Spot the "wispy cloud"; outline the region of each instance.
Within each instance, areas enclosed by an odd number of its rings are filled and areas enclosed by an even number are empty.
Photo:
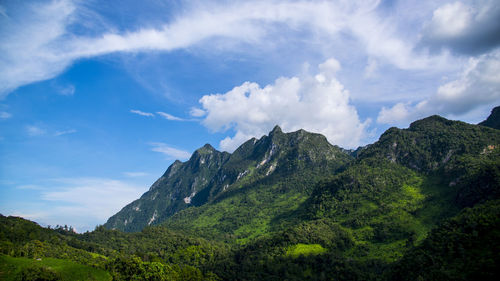
[[[7,63],[2,66],[3,73],[0,77],[0,92],[4,95],[22,85],[56,76],[77,59],[102,55],[117,52],[130,52],[158,50],[169,51],[200,45],[213,46],[214,51],[223,48],[234,51],[234,43],[262,46],[270,46],[269,39],[286,31],[299,37],[308,34],[310,41],[316,43],[323,42],[325,49],[332,39],[344,33],[349,33],[356,40],[363,44],[365,53],[403,69],[418,69],[435,66],[441,61],[412,51],[415,43],[407,38],[400,38],[396,29],[375,12],[380,1],[302,1],[280,2],[274,1],[248,2],[237,2],[231,5],[212,3],[201,6],[193,5],[173,21],[154,28],[132,27],[127,31],[119,33],[110,30],[94,37],[72,34],[66,27],[78,17],[80,9],[77,2],[60,0],[42,4],[26,4],[14,18],[8,19],[8,23],[1,34],[5,35],[0,46],[1,56]],[[212,44],[206,44],[207,40],[213,40]],[[223,44],[229,40],[232,44]]]
[[[202,117],[206,115],[206,111],[203,110],[199,108],[193,107],[192,107],[190,111],[190,115],[194,117]]]
[[[74,58],[70,58],[62,49],[68,42],[62,38],[67,34],[66,25],[70,23],[71,17],[77,7],[71,1],[49,1],[51,2],[19,3],[15,9],[5,11],[9,16],[4,18],[0,28],[0,35],[2,39],[0,43],[0,60],[3,62],[0,67],[0,98],[20,86],[34,82],[48,79],[57,75],[73,62]]]
[[[0,4],[0,15],[4,17],[8,17],[6,13],[6,9],[2,6]]]
[[[143,172],[123,172],[123,173],[125,176],[134,178],[135,177],[143,177],[149,175],[149,173]]]
[[[58,131],[54,133],[54,136],[60,136],[70,134],[76,133],[78,131],[74,129],[69,129],[71,130]]]
[[[29,185],[24,185],[16,186],[17,189],[21,189],[24,190],[22,189],[31,190],[40,190],[45,189],[41,186],[32,184],[27,184]]]
[[[0,111],[0,119],[8,119],[12,117],[12,114],[11,114],[7,112],[2,111],[1,113]]]
[[[143,116],[150,117],[154,117],[154,114],[153,113],[145,112],[138,110],[130,110],[131,113],[137,114]]]
[[[59,94],[62,95],[66,96],[70,96],[74,95],[76,89],[75,86],[70,84],[71,85],[62,86],[58,86],[57,89]]]
[[[159,115],[159,116],[165,119],[173,121],[188,121],[188,120],[178,117],[175,116],[168,113],[162,112],[160,111],[155,113]],[[155,115],[154,113],[139,111],[141,110],[130,110],[130,112],[139,115],[149,117],[154,117]]]
[[[164,118],[168,120],[175,121],[186,121],[186,120],[172,115],[164,112],[155,112],[159,115]]]
[[[32,137],[39,136],[49,136],[58,137],[64,135],[73,134],[77,132],[77,130],[75,129],[61,130],[56,131],[52,129],[47,129],[42,127],[38,125],[29,125],[25,127],[25,130],[28,135]]]
[[[188,159],[191,155],[192,154],[186,151],[177,149],[170,146],[164,143],[158,142],[153,142],[149,144],[152,146],[152,151],[159,152],[165,155],[170,159],[176,159],[183,160]]]
[[[41,136],[46,134],[46,130],[41,128],[37,126],[31,125],[27,126],[26,127],[26,131],[29,136]]]

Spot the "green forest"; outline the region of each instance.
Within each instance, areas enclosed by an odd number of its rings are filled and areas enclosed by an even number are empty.
[[[69,226],[44,227],[22,218],[0,216],[0,280],[498,280],[496,273],[500,267],[500,136],[497,108],[489,118],[477,126],[436,116],[416,121],[406,129],[390,128],[373,144],[353,150],[346,150],[328,143],[324,136],[303,131],[284,134],[278,126],[268,136],[247,141],[233,153],[219,152],[209,145],[199,148],[187,162],[176,161],[142,197],[126,206],[102,225],[89,232],[78,234]]]

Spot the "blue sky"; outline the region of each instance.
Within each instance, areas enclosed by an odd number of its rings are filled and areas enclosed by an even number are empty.
[[[186,160],[194,150],[208,143],[221,150],[232,151],[245,140],[265,134],[277,124],[285,131],[303,129],[324,134],[332,144],[352,149],[375,141],[383,131],[392,126],[406,127],[411,121],[434,114],[472,123],[482,121],[500,100],[500,2],[493,0],[461,1],[183,1],[80,1],[76,0],[32,1],[4,0],[0,5],[0,214],[24,216],[45,225],[72,225],[79,231],[91,230],[147,190],[175,159]]]

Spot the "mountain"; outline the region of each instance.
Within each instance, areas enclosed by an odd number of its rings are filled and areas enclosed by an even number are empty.
[[[278,126],[260,139],[248,140],[232,153],[220,152],[208,145],[196,150],[187,162],[175,161],[146,193],[92,232],[77,234],[65,228],[47,229],[19,218],[0,216],[0,280],[10,280],[10,275],[20,279],[52,279],[73,280],[82,278],[68,275],[79,265],[81,274],[102,280],[161,280],[496,280],[500,257],[500,131],[483,125],[473,125],[436,116],[432,116],[414,122],[406,129],[390,128],[374,143],[353,151],[345,150],[327,143],[326,137],[301,130],[284,134]]]
[[[234,255],[233,265],[225,261],[226,271],[213,271],[224,279],[231,279],[237,274],[241,280],[278,280],[284,276],[291,280],[313,279],[329,272],[330,276],[347,276],[339,280],[377,280],[383,273],[396,280],[399,273],[387,267],[402,259],[418,262],[409,250],[429,240],[428,235],[434,229],[440,229],[442,223],[459,215],[469,207],[474,207],[500,198],[500,133],[495,129],[449,120],[435,115],[412,123],[408,129],[391,128],[384,133],[378,141],[357,151],[356,156],[339,169],[324,170],[319,174],[311,173],[311,166],[277,178],[274,182],[254,182],[198,207],[186,209],[175,214],[163,223],[167,228],[210,239],[240,244]],[[303,193],[296,188],[282,188],[290,186],[307,186]],[[482,267],[482,262],[477,262],[474,271]],[[332,264],[337,264],[340,268],[331,270]],[[448,257],[443,264],[452,265]],[[433,254],[431,248],[426,248],[427,254]],[[472,253],[467,259],[474,259],[476,254]],[[483,232],[490,238],[491,232]],[[463,265],[463,260],[458,260],[458,264]],[[311,275],[301,275],[307,271]],[[446,230],[441,235],[448,235]]]
[[[490,116],[485,120],[478,124],[479,125],[490,127],[496,129],[500,129],[500,106],[496,106],[491,112]]]
[[[377,142],[365,148],[347,168],[334,176],[331,180],[318,185],[304,207],[309,220],[327,219],[338,223],[344,231],[353,235],[353,246],[348,255],[358,259],[361,252],[364,257],[378,258],[390,262],[398,260],[410,245],[417,244],[424,240],[429,232],[443,221],[456,215],[465,207],[469,207],[494,199],[500,198],[500,161],[498,145],[500,141],[500,135],[497,130],[445,119],[436,115],[415,122],[407,129],[392,128],[386,131]]]
[[[201,206],[209,202],[219,201],[259,183],[271,184],[277,182],[281,179],[297,177],[302,170],[314,174],[320,174],[334,171],[352,159],[348,154],[338,147],[329,144],[324,136],[300,130],[292,133],[284,133],[277,125],[268,135],[258,139],[249,140],[236,149],[232,154],[218,151],[208,144],[195,151],[189,160],[185,162],[175,161],[141,198],[127,205],[119,212],[110,218],[104,226],[111,229],[118,229],[126,231],[139,231],[146,226],[158,224],[182,210],[194,206]],[[303,179],[285,188],[294,189],[302,195],[311,186],[306,186],[307,179]]]

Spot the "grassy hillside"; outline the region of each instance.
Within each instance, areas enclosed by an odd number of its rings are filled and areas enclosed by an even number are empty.
[[[29,258],[13,257],[5,255],[0,255],[0,280],[35,280],[35,278],[47,278],[42,280],[65,280],[69,281],[86,280],[95,280],[104,281],[113,280],[110,274],[104,270],[72,262],[68,260],[49,258],[41,258],[37,259]]]

